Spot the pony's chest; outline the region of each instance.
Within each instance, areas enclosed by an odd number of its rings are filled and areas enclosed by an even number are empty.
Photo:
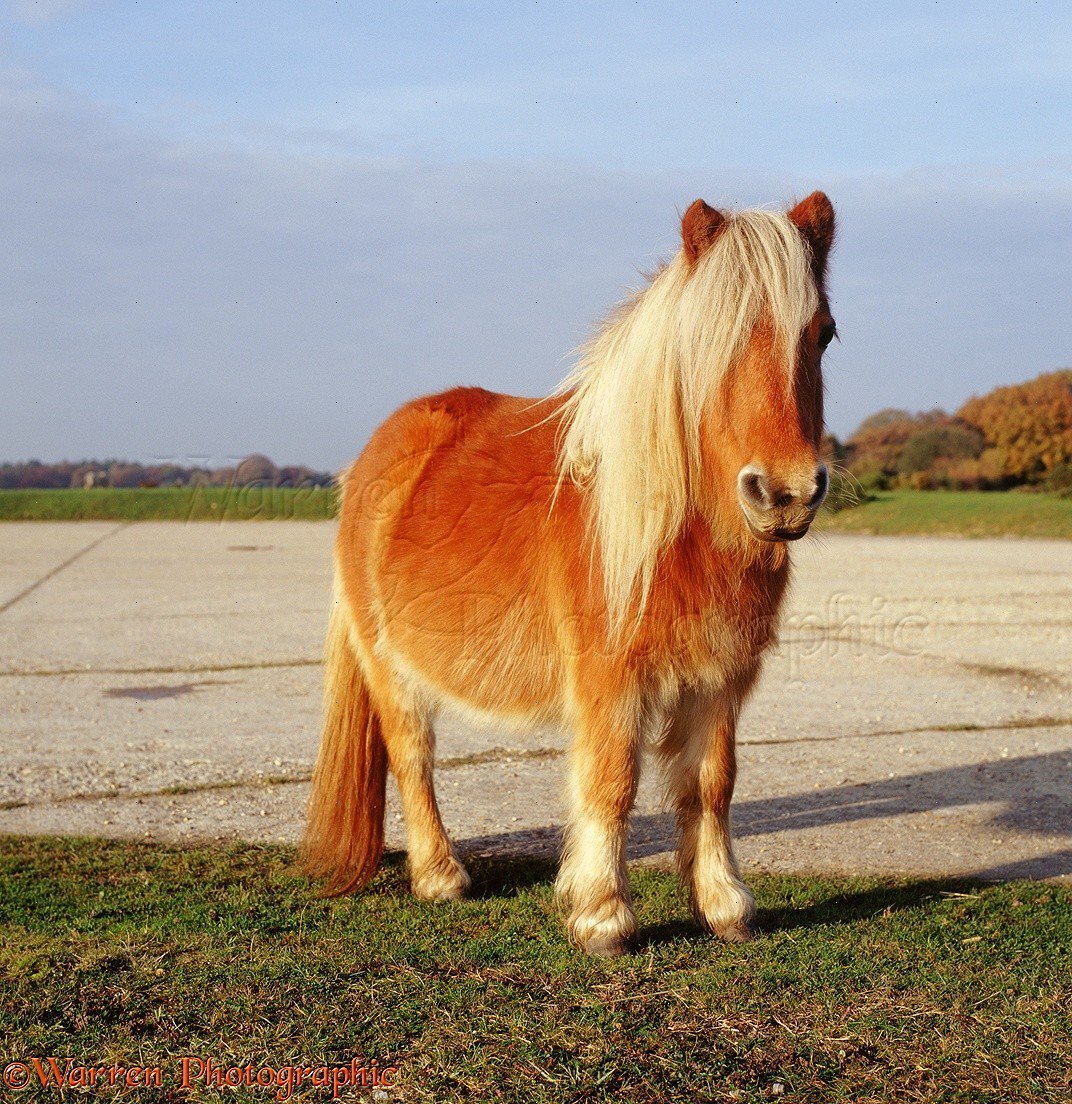
[[[698,579],[690,579],[664,607],[666,614],[660,635],[660,646],[652,647],[650,654],[657,678],[679,684],[704,684],[721,683],[754,666],[762,655],[776,640],[779,611],[788,581],[788,565],[779,569],[748,569],[737,572],[712,573]]]

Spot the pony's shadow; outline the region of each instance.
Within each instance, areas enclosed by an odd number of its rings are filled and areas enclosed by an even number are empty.
[[[557,862],[547,857],[504,856],[500,857],[482,856],[477,857],[467,856],[467,868],[472,880],[470,897],[480,900],[510,898],[525,890],[540,886],[552,887],[557,873]]]
[[[849,924],[919,907],[928,899],[951,893],[972,893],[985,884],[977,879],[928,879],[880,886],[846,894],[834,894],[804,906],[783,905],[775,908],[760,909],[757,919],[761,931],[777,932]]]
[[[794,930],[845,925],[919,907],[929,899],[948,893],[972,893],[989,883],[981,879],[932,879],[881,885],[850,893],[835,893],[803,906],[760,907],[755,920],[759,937]],[[466,862],[472,881],[470,900],[509,899],[530,888],[554,886],[558,861],[549,857],[485,856],[466,855]],[[678,916],[672,919],[640,927],[633,949],[638,952],[670,944],[686,946],[718,943],[690,916]],[[405,878],[405,852],[391,852],[384,855],[384,868],[399,877]],[[547,842],[550,846],[561,837],[557,830],[547,830]]]
[[[804,906],[763,907],[758,909],[755,925],[759,936],[796,930],[847,925],[920,907],[929,899],[949,893],[971,893],[986,884],[977,880],[953,879],[930,879],[879,886],[851,893],[835,893]],[[637,942],[639,950],[667,943],[699,943],[712,938],[692,919],[675,919],[640,929]]]
[[[1005,760],[955,766],[866,783],[838,785],[822,790],[808,790],[781,797],[743,801],[734,805],[735,834],[739,839],[781,833],[785,848],[792,848],[792,832],[963,806],[1002,802],[990,821],[995,828],[1055,837],[1063,844],[1040,855],[982,866],[970,873],[893,883],[846,894],[840,892],[802,907],[783,906],[761,909],[757,919],[759,930],[770,932],[845,923],[915,907],[937,893],[974,889],[989,882],[1013,879],[1041,879],[1072,875],[1072,792],[1052,782],[1067,776],[1070,753],[1061,751]],[[503,896],[520,887],[553,882],[562,836],[561,825],[471,838],[460,843],[462,852],[477,859],[480,872],[473,890],[482,897]],[[633,817],[629,851],[632,859],[664,854],[676,846],[673,818],[667,814],[647,814]],[[646,947],[669,941],[707,938],[691,920],[677,919],[642,929],[638,943]]]
[[[759,908],[755,924],[760,935],[794,930],[847,924],[918,907],[930,898],[949,892],[973,892],[986,883],[976,879],[925,879],[887,884],[849,893],[835,893],[803,906],[784,905]],[[496,853],[497,848],[516,846],[518,841],[510,835],[482,837],[479,852],[467,848],[464,853],[473,882],[471,896],[479,900],[510,898],[531,887],[554,885],[562,830],[556,827],[522,832],[526,848],[536,848],[538,854]],[[635,944],[638,951],[671,943],[706,943],[712,939],[692,917],[679,917],[640,928]],[[666,851],[666,833],[672,833],[671,817],[646,818],[658,822],[659,831],[650,831],[643,841],[634,840],[630,852],[635,856]]]
[[[1001,802],[989,822],[996,829],[1055,838],[1063,845],[1041,856],[995,863],[970,872],[970,877],[985,881],[1066,876],[1072,874],[1072,791],[1063,782],[1072,764],[1072,752],[1058,751],[1011,759],[959,765],[857,784],[845,784],[782,796],[738,801],[733,804],[734,836],[740,839],[776,834],[790,835],[783,846],[792,848],[791,832],[849,823],[860,823],[936,810]],[[560,848],[562,829],[558,824],[539,828],[470,838],[459,844],[465,853],[475,855],[554,858]],[[631,818],[629,856],[631,860],[671,852],[676,846],[673,818],[667,814],[641,814]]]

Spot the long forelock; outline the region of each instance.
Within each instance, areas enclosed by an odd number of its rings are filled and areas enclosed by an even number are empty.
[[[819,296],[805,240],[787,216],[759,209],[734,213],[712,246],[691,266],[682,251],[624,306],[614,312],[588,345],[560,390],[567,394],[559,453],[560,478],[570,478],[587,488],[612,625],[622,628],[632,608],[641,616],[660,555],[678,534],[690,509],[690,488],[700,473],[700,417],[743,352],[760,320],[770,325],[791,388],[800,335],[818,308]]]

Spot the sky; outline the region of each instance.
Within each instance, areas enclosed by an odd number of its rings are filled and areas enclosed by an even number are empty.
[[[783,206],[819,187],[832,196],[840,221],[829,284],[841,339],[826,356],[828,426],[841,436],[881,407],[956,409],[969,396],[1072,363],[1072,7],[1064,3],[627,3],[388,3],[0,0],[0,383],[0,460],[105,457],[223,464],[255,450],[282,462],[337,469],[357,454],[373,427],[406,398],[463,383],[532,396],[551,391],[600,317],[677,247],[680,214],[697,195],[716,206]]]

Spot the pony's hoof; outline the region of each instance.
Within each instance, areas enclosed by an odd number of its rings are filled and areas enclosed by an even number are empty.
[[[592,936],[582,947],[583,951],[591,956],[604,959],[614,959],[630,953],[632,949],[632,940],[625,936],[605,934]]]
[[[757,937],[759,932],[752,924],[741,922],[714,929],[714,934],[719,938],[728,943],[746,943]]]
[[[412,879],[412,892],[420,899],[433,902],[444,902],[464,899],[468,894],[471,884],[470,878],[464,867],[456,859],[450,862],[414,875]]]
[[[599,908],[575,914],[569,919],[568,928],[571,942],[587,955],[606,959],[617,958],[633,950],[637,929],[635,916],[627,902],[610,900]]]

